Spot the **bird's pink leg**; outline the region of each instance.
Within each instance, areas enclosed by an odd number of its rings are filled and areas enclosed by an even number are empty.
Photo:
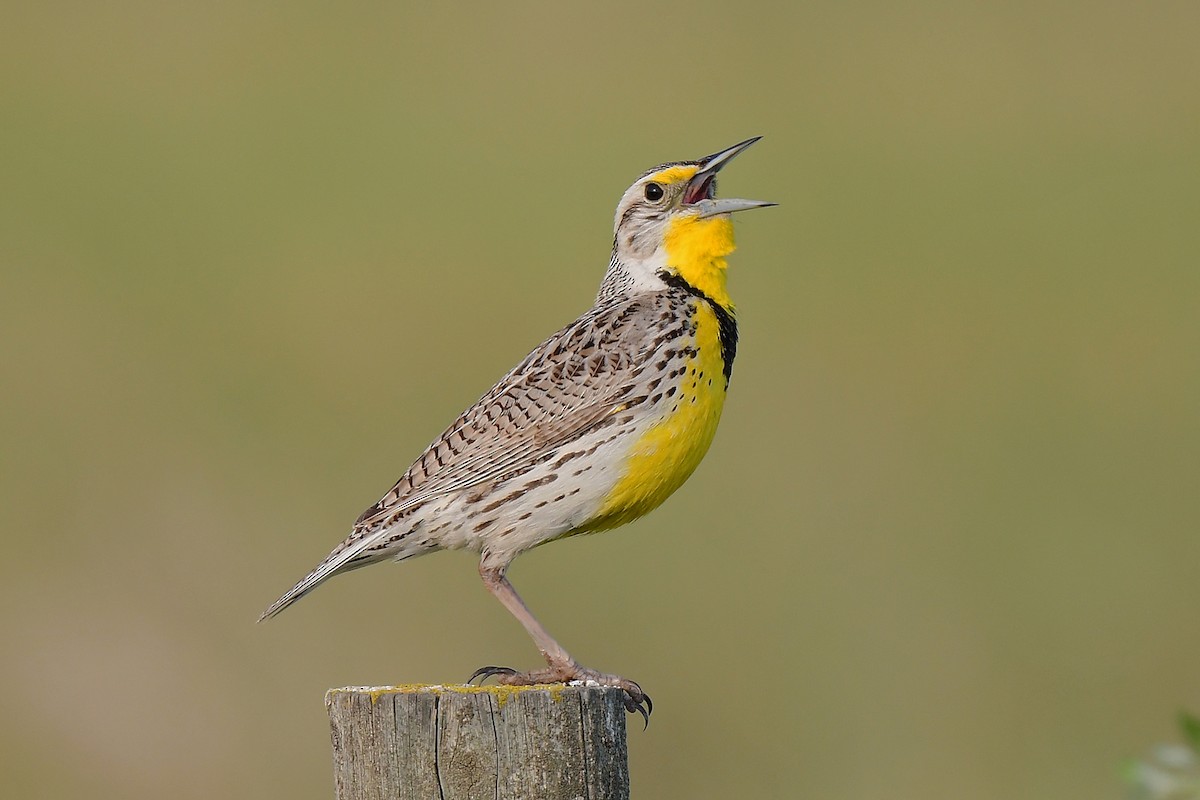
[[[524,627],[546,660],[549,668],[524,673],[505,667],[488,666],[477,670],[470,679],[494,677],[502,684],[515,685],[526,685],[546,683],[563,683],[576,680],[593,682],[603,685],[621,687],[626,693],[626,706],[631,711],[637,711],[647,718],[653,704],[637,683],[619,676],[600,672],[578,664],[534,616],[506,577],[504,568],[485,567],[481,564],[480,573],[485,586]]]

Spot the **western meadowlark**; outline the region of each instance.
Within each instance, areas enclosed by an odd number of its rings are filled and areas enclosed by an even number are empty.
[[[483,667],[471,679],[493,677],[506,684],[556,683],[580,679],[624,688],[628,707],[649,716],[650,700],[635,682],[580,666],[534,617],[505,576],[507,568],[517,555],[554,539],[617,527],[652,511],[687,480],[708,450],[722,411],[736,349],[737,326],[726,284],[726,257],[734,248],[731,213],[775,204],[760,201],[715,198],[717,172],[760,137],[755,137],[700,160],[665,163],[642,174],[624,194],[617,208],[612,256],[593,307],[538,346],[431,444],[387,494],[358,518],[349,536],[316,567],[263,613],[261,620],[275,615],[330,577],[383,560],[402,560],[443,549],[468,549],[481,553],[479,571],[486,587],[528,631],[549,667],[521,674],[510,668]]]

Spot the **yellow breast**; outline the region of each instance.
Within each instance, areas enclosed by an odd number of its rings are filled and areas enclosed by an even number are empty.
[[[612,528],[636,519],[657,507],[687,480],[702,460],[712,441],[720,419],[726,392],[718,318],[707,302],[697,298],[695,346],[697,353],[686,361],[682,377],[677,379],[672,403],[666,407],[664,417],[641,436],[630,449],[624,474],[605,499],[599,513],[584,529],[591,531]]]

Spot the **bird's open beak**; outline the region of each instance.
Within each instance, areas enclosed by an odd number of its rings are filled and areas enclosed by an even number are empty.
[[[699,218],[705,218],[755,208],[774,206],[776,203],[771,202],[733,198],[719,199],[715,198],[715,175],[739,154],[762,137],[754,137],[698,161],[701,169],[689,180],[682,202],[684,206],[693,206],[697,209]]]

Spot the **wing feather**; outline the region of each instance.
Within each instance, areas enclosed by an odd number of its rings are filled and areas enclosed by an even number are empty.
[[[644,327],[628,323],[638,314],[646,313],[646,300],[632,299],[592,311],[547,339],[445,430],[422,454],[384,497],[365,511],[356,524],[356,531],[367,531],[435,497],[486,483],[528,469],[566,442],[578,437],[626,401],[647,356]]]

